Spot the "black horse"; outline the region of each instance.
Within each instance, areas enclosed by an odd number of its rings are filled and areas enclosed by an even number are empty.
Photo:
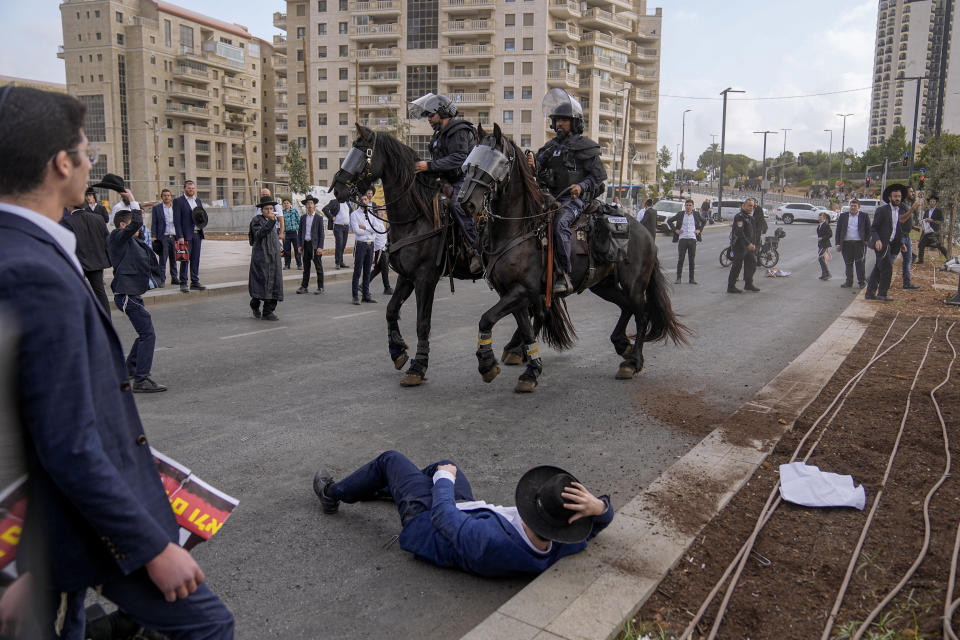
[[[399,330],[400,309],[411,293],[416,292],[418,340],[416,354],[401,381],[402,386],[418,386],[425,380],[428,364],[432,309],[436,286],[441,278],[448,275],[460,279],[475,279],[469,268],[469,262],[461,248],[457,225],[442,211],[441,206],[435,199],[440,189],[438,182],[427,174],[414,172],[414,164],[419,159],[415,151],[384,132],[379,132],[357,125],[358,136],[334,179],[333,192],[340,203],[349,199],[358,201],[360,195],[377,180],[381,180],[390,227],[388,232],[390,265],[398,274],[397,284],[386,309],[389,353],[396,369],[401,369],[408,360],[407,346]]]
[[[478,359],[480,372],[486,382],[492,381],[499,372],[490,337],[494,325],[508,314],[515,314],[526,348],[527,366],[516,387],[517,392],[533,392],[542,369],[534,328],[521,320],[531,313],[537,326],[542,323],[544,339],[554,348],[570,348],[573,331],[562,300],[555,300],[549,309],[545,304],[546,263],[542,246],[546,228],[545,197],[538,188],[525,156],[512,140],[503,135],[496,124],[492,135],[479,131],[480,143],[472,154],[488,167],[468,164],[466,179],[458,197],[465,212],[485,220],[484,258],[487,277],[500,296],[500,301],[480,317]],[[595,265],[588,257],[590,247],[575,234],[572,253],[573,282],[576,292],[588,288],[597,295],[619,307],[620,315],[611,337],[615,349],[623,358],[616,375],[617,379],[630,379],[643,368],[642,343],[670,339],[676,344],[686,344],[689,331],[673,312],[665,279],[660,269],[654,239],[642,225],[629,216],[629,240],[626,259],[616,264]],[[636,342],[632,344],[625,331],[631,317],[636,323]]]

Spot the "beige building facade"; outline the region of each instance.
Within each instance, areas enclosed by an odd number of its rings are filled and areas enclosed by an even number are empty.
[[[426,121],[406,119],[406,103],[430,91],[452,97],[464,118],[487,127],[497,123],[524,148],[538,149],[552,134],[540,107],[543,96],[552,87],[562,87],[583,103],[587,135],[601,143],[611,185],[619,181],[613,173],[615,143],[618,175],[627,160],[622,183],[651,181],[655,174],[660,59],[661,9],[649,15],[645,0],[516,0],[287,0],[286,12],[274,13],[274,26],[287,32],[283,45],[286,57],[287,119],[275,122],[309,156],[311,182],[328,185],[355,137],[354,122],[393,133],[426,157],[431,131]]]
[[[277,74],[273,66],[276,55],[271,44],[253,37],[244,26],[224,22],[168,3],[153,0],[65,0],[60,4],[64,43],[58,55],[65,61],[67,91],[87,104],[86,135],[101,154],[92,174],[93,180],[107,172],[125,176],[138,199],[155,199],[163,187],[179,193],[185,180],[195,180],[200,198],[209,203],[250,204],[260,184],[276,182],[275,143],[272,130],[278,90],[285,70]]]

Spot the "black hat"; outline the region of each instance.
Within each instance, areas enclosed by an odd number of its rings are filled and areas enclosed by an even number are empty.
[[[894,183],[887,186],[884,190],[882,194],[882,200],[889,204],[890,193],[895,190],[901,192],[902,199],[905,199],[907,192],[908,186],[898,183]]]
[[[97,193],[96,190],[92,187],[88,187],[85,192],[85,196],[88,195],[95,195],[96,197]]]
[[[561,468],[550,466],[538,466],[527,471],[518,482],[515,494],[516,505],[523,522],[541,538],[564,543],[576,543],[585,540],[592,529],[594,517],[582,517],[571,523],[567,522],[576,512],[564,508],[564,499],[561,494],[565,488],[578,480]]]
[[[271,205],[275,207],[278,203],[270,196],[265,195],[261,196],[260,200],[257,206],[261,208],[266,205]]]
[[[118,175],[107,173],[100,182],[90,186],[93,188],[104,188],[113,190],[122,193],[126,190],[124,179]]]
[[[313,202],[316,206],[319,202],[319,201],[316,197],[311,194],[308,194],[305,199],[301,201],[301,204],[306,205],[309,201],[313,201]]]

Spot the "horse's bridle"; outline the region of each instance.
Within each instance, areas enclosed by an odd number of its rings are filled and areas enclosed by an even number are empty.
[[[510,173],[513,164],[516,159],[515,154],[504,153],[494,147],[478,143],[471,151],[462,166],[464,179],[457,196],[458,202],[462,203],[470,198],[475,188],[479,186],[485,189],[483,205],[477,217],[493,216],[490,206],[494,198],[499,198]]]
[[[361,197],[366,191],[369,186],[370,176],[373,158],[377,145],[377,132],[373,131],[373,144],[368,147],[353,146],[341,164],[339,173],[348,177],[342,182],[350,190],[351,200],[357,204],[361,204]],[[416,182],[414,179],[403,192],[396,198],[379,206],[385,208],[403,199],[409,194]],[[419,217],[417,216],[409,220],[402,220],[394,221],[394,224],[403,224],[414,221]],[[373,214],[369,214],[386,223],[390,221]]]

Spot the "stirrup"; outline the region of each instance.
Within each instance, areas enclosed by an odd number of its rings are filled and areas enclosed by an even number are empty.
[[[567,273],[561,271],[560,274],[563,277],[555,279],[553,286],[552,293],[558,295],[567,294],[574,289]]]

